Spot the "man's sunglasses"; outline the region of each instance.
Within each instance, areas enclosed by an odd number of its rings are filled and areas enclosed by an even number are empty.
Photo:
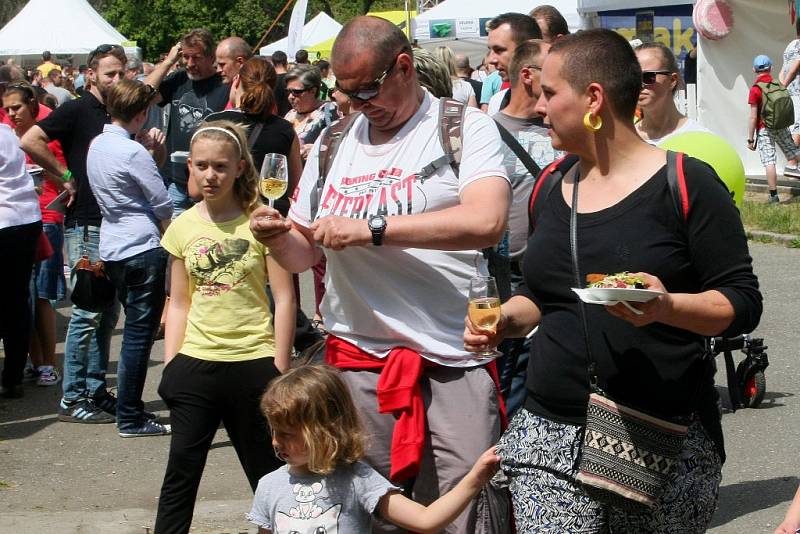
[[[315,88],[311,87],[308,87],[310,88],[298,89],[288,89],[287,87],[287,92],[296,97],[300,96],[304,93],[313,89]]]
[[[87,64],[91,65],[92,61],[96,56],[101,55],[107,54],[113,50],[116,49],[124,54],[124,50],[122,46],[114,44],[104,44],[99,46],[91,52],[88,57]]]
[[[657,80],[657,76],[660,74],[669,75],[673,72],[666,70],[660,70],[656,71],[642,71],[642,85],[654,85]]]
[[[393,69],[397,62],[398,56],[404,52],[399,52],[394,58],[394,59],[388,68],[377,78],[372,82],[354,91],[344,91],[339,85],[337,80],[335,83],[336,90],[352,99],[355,99],[364,102],[368,101],[374,98],[379,94],[381,87]]]

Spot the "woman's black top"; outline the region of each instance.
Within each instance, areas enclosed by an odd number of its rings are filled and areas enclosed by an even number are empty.
[[[657,276],[671,293],[697,293],[712,289],[719,291],[732,303],[736,317],[723,335],[731,336],[754,330],[762,313],[762,303],[741,219],[728,191],[709,165],[687,157],[684,165],[690,209],[687,221],[679,218],[666,180],[666,165],[638,189],[612,207],[594,213],[578,214],[577,238],[580,270],[584,281],[587,273],[645,272]],[[527,287],[521,291],[542,310],[541,325],[534,339],[527,374],[527,409],[541,416],[564,423],[584,424],[589,391],[587,356],[577,298],[570,288],[575,286],[569,243],[569,207],[558,184],[546,199],[538,200],[535,230],[530,237],[522,268]],[[612,399],[658,416],[669,418],[698,413],[723,454],[716,392],[713,386],[713,361],[701,359],[705,349],[703,336],[659,323],[638,328],[609,314],[603,305],[586,305],[592,355],[597,364],[599,384]]]
[[[284,154],[288,159],[293,142],[296,138],[296,134],[291,124],[284,119],[275,115],[271,115],[265,119],[237,110],[227,110],[210,114],[205,121],[228,120],[245,126],[249,144],[249,136],[254,126],[259,122],[263,124],[262,129],[250,150],[256,170],[260,172],[264,157],[268,153]],[[275,201],[275,207],[285,216],[288,211],[289,204],[288,199],[293,192],[289,191],[282,197]]]

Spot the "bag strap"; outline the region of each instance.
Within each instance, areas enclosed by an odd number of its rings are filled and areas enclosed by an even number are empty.
[[[325,180],[341,144],[342,140],[346,137],[356,120],[361,114],[360,112],[354,112],[333,123],[322,132],[320,142],[318,158],[318,177],[316,185],[311,192],[310,199],[310,219],[313,221],[318,211],[324,187]]]
[[[535,228],[536,220],[538,216],[537,206],[542,202],[546,202],[556,185],[559,184],[565,173],[574,165],[578,163],[578,156],[574,155],[567,155],[557,160],[551,164],[542,171],[537,179],[529,201],[529,232],[532,233]]]
[[[582,288],[583,284],[579,266],[577,236],[577,217],[578,191],[580,179],[580,167],[575,174],[570,212],[569,230],[570,248],[573,272],[577,288]],[[577,298],[581,318],[584,341],[586,346],[586,350],[588,365],[588,374],[590,387],[590,391],[604,394],[599,387],[597,382],[596,363],[593,358],[591,349],[586,309],[586,304],[579,298]]]
[[[444,151],[444,155],[424,167],[416,176],[424,180],[445,164],[449,164],[458,176],[462,157],[463,141],[463,124],[467,106],[463,103],[451,98],[443,97],[439,99],[440,115],[438,134],[440,143]]]
[[[249,151],[252,151],[254,145],[261,133],[263,129],[264,123],[262,122],[257,122],[253,127],[248,136],[247,142]]]
[[[689,201],[687,185],[684,170],[684,154],[671,151],[667,151],[667,179],[669,187],[669,191],[675,207],[677,217],[685,226],[688,221],[689,211]]]
[[[495,121],[502,140],[513,152],[516,156],[523,164],[530,175],[535,179],[541,173],[541,169],[526,150],[521,145],[515,136],[508,131],[503,125],[496,121]]]

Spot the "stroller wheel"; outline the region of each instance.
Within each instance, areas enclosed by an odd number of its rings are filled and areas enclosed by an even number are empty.
[[[750,408],[755,408],[759,406],[763,400],[766,392],[766,379],[763,371],[750,369],[745,376],[745,372],[744,361],[738,366],[737,373],[739,379],[739,383],[742,384],[740,393],[743,406]]]

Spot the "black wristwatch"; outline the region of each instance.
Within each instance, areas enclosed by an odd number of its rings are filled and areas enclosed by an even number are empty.
[[[385,217],[381,215],[373,215],[368,220],[368,227],[372,235],[372,242],[374,246],[381,246],[383,241],[384,234],[387,226],[387,222]]]

